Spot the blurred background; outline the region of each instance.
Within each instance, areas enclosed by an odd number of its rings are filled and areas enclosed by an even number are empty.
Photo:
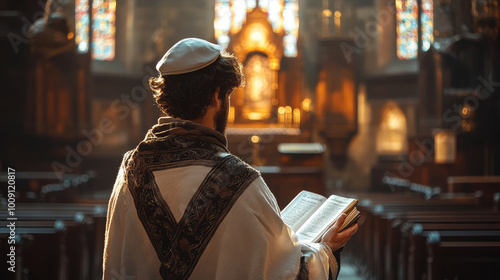
[[[100,279],[107,204],[123,153],[135,147],[161,115],[147,83],[150,76],[157,76],[156,63],[171,46],[183,38],[196,37],[217,43],[228,52],[235,54],[244,65],[247,84],[232,94],[227,133],[230,151],[258,169],[283,207],[303,189],[327,195],[338,194],[358,198],[358,207],[366,214],[360,221],[360,231],[346,249],[345,276],[354,279],[439,279],[470,276],[476,279],[500,279],[500,218],[498,208],[500,197],[500,8],[497,0],[450,1],[445,0],[114,0],[1,0],[0,5],[0,156],[1,247],[2,275],[16,279]],[[8,216],[19,218],[15,232],[17,268],[15,273],[7,271],[10,230]],[[457,252],[464,252],[469,258],[453,259]],[[117,272],[116,279],[129,279]],[[462,272],[462,264],[467,264],[470,269]],[[436,228],[427,224],[451,225]],[[8,214],[15,203],[15,215]]]

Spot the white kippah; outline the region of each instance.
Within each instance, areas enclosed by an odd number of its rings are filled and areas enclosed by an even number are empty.
[[[207,66],[216,60],[220,54],[220,46],[201,39],[193,38],[187,38],[180,41],[170,48],[159,62],[157,63],[156,68],[162,75],[169,75],[182,74],[195,71]]]

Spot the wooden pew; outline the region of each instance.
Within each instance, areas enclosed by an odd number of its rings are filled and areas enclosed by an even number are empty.
[[[415,274],[408,271],[416,266],[422,268],[424,260],[421,259],[423,254],[420,249],[424,247],[423,239],[419,242],[411,239],[417,237],[423,230],[485,230],[500,229],[500,215],[490,212],[479,211],[462,213],[464,212],[452,212],[408,213],[406,216],[401,218],[403,224],[399,227],[393,227],[391,232],[397,237],[387,244],[387,254],[391,255],[390,263],[385,267],[393,267],[390,271],[391,275],[397,275],[397,279],[415,279]]]
[[[65,246],[70,253],[68,256],[70,260],[68,264],[69,278],[64,279],[100,279],[102,276],[102,255],[104,244],[104,235],[106,219],[107,205],[102,203],[92,204],[60,204],[38,203],[19,203],[16,207],[16,215],[19,224],[31,228],[36,228],[35,224],[41,227],[57,221],[62,221],[68,225],[68,237],[65,238]],[[5,220],[6,210],[0,213],[0,219]],[[70,225],[72,221],[79,224],[79,227]],[[57,242],[52,239],[52,243]]]
[[[500,192],[500,176],[451,176],[447,178],[447,188],[449,193],[464,192],[476,192],[478,191],[482,193],[482,203],[489,207],[493,207],[496,202],[494,198],[495,194],[496,193]]]
[[[399,263],[400,272],[397,279],[423,279],[427,275],[426,266],[426,262],[425,239],[431,234],[439,233],[442,241],[456,241],[457,239],[461,241],[475,241],[480,240],[487,241],[500,241],[500,223],[485,223],[463,222],[461,223],[415,224],[413,226],[408,239],[409,242],[407,260],[407,270],[405,275],[402,266],[403,263]]]
[[[368,278],[374,277],[377,279],[386,279],[392,275],[386,275],[385,257],[387,238],[390,222],[402,213],[410,211],[427,211],[431,210],[435,211],[454,210],[458,210],[468,208],[472,209],[478,205],[478,201],[474,199],[466,199],[460,198],[456,200],[451,199],[441,200],[394,200],[379,202],[368,207],[364,206],[363,203],[359,204],[360,211],[364,213],[366,217],[363,232],[364,244],[363,255],[363,267]]]
[[[385,244],[380,245],[384,253],[382,261],[384,265],[384,279],[406,279],[406,277],[400,276],[401,272],[398,273],[398,268],[403,271],[406,265],[399,265],[404,249],[402,242],[405,240],[402,235],[403,225],[406,222],[424,222],[445,225],[449,223],[480,223],[478,222],[488,223],[491,225],[495,223],[500,224],[500,215],[491,212],[477,211],[468,211],[464,212],[460,211],[450,211],[448,209],[444,210],[417,212],[410,212],[390,213],[394,219],[386,221],[385,229],[380,229],[386,233]]]
[[[359,230],[352,238],[344,250],[343,257],[355,264],[359,271],[363,274],[368,275],[373,266],[372,264],[373,260],[368,253],[371,251],[372,234],[373,220],[369,211],[364,209],[372,209],[377,204],[388,201],[395,201],[399,202],[404,201],[415,203],[424,199],[423,195],[416,193],[358,193],[354,194],[346,193],[340,193],[341,196],[352,197],[358,199],[358,207],[361,211],[362,217],[358,220]]]
[[[40,203],[34,203],[20,204],[17,208],[33,213],[50,207],[50,211],[55,211],[59,213],[59,215],[84,215],[93,221],[93,229],[89,233],[88,239],[90,245],[90,262],[92,279],[98,279],[102,278],[102,260],[104,245],[104,239],[107,211],[107,200],[83,200],[78,203],[56,203],[52,204]]]
[[[479,239],[469,240],[467,233],[463,234],[463,240],[455,236],[454,240],[447,241],[443,238],[442,233],[436,232],[432,232],[427,235],[426,241],[427,245],[427,280],[446,279],[500,279],[500,241],[489,241],[484,235]]]
[[[70,262],[68,255],[69,248],[67,246],[68,242],[69,228],[79,225],[60,221],[54,222],[37,221],[27,222],[16,221],[16,242],[15,246],[16,250],[16,264],[15,279],[85,279],[83,274],[78,277],[71,273]],[[2,220],[0,231],[0,247],[6,251],[12,245],[7,242],[10,233],[10,229],[6,227],[6,223]],[[12,279],[12,275],[5,269],[0,274],[2,279]],[[7,256],[3,254],[0,258],[4,264]]]

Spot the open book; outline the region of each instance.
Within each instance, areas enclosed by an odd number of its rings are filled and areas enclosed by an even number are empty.
[[[339,231],[340,231],[355,224],[357,220],[360,216],[360,212],[355,207],[357,200],[356,199],[333,195],[328,198],[318,194],[307,191],[302,191],[282,210],[281,214],[285,223],[296,232],[298,239],[302,241],[318,242],[326,231],[331,227],[342,213],[347,213],[346,219]]]

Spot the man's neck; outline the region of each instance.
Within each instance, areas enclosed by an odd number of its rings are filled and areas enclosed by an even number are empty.
[[[209,107],[207,110],[206,114],[200,118],[195,120],[192,120],[192,122],[208,127],[212,129],[215,129],[215,125],[214,120],[217,109],[214,107]]]

